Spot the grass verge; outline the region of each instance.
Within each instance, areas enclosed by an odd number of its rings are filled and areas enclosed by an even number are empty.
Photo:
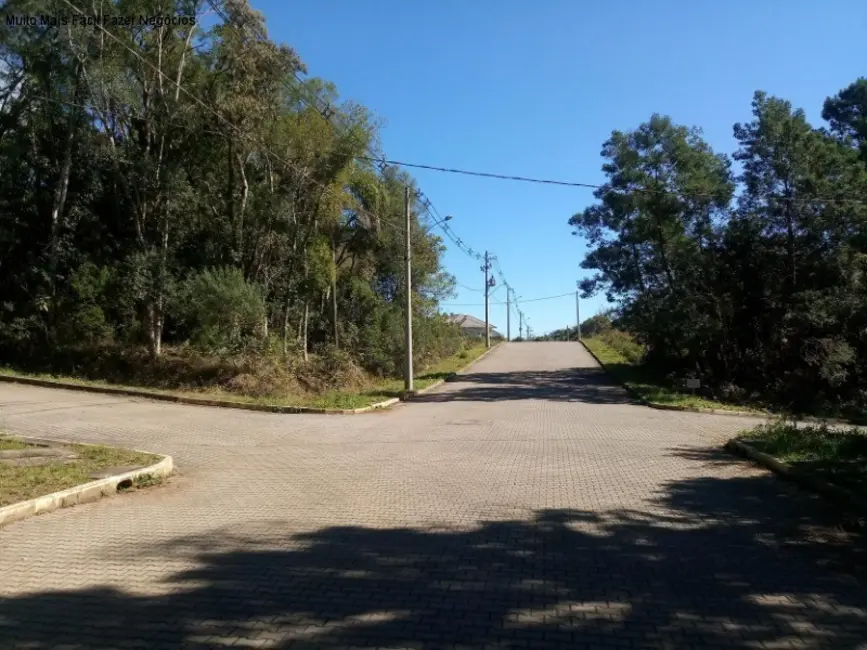
[[[761,410],[741,405],[716,401],[676,390],[664,384],[639,364],[633,362],[616,349],[608,345],[604,340],[596,337],[583,339],[583,343],[596,355],[612,375],[650,403],[654,404],[679,407],[754,412],[761,415]]]
[[[99,446],[69,444],[64,446],[78,457],[67,462],[54,461],[50,464],[38,466],[23,466],[10,464],[7,460],[0,459],[0,507],[42,496],[95,480],[91,476],[94,472],[114,467],[131,466],[143,467],[155,464],[161,459],[155,455],[118,448]],[[0,434],[0,451],[25,449],[32,446],[23,440]]]
[[[738,440],[782,461],[805,474],[811,474],[828,482],[867,495],[867,431],[862,429],[834,430],[824,425],[797,427],[786,421],[756,427],[739,435]]]
[[[162,389],[41,373],[27,373],[0,366],[0,374],[11,376],[49,380],[80,386],[109,387],[135,390],[151,394],[171,395],[222,400],[228,402],[277,406],[341,409],[362,408],[391,398],[400,397],[403,392],[403,379],[381,379],[361,388],[349,390],[335,390],[322,393],[293,392],[277,397],[247,396],[213,387],[197,389]],[[423,389],[470,364],[487,350],[483,344],[468,348],[429,367],[415,375],[415,389]]]

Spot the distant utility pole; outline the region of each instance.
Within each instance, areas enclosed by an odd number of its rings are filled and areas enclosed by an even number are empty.
[[[519,316],[519,338],[523,339],[524,326],[523,325],[523,313],[520,311],[518,312]]]
[[[405,351],[405,391],[409,392],[413,391],[413,362],[412,319],[412,307],[411,258],[411,219],[410,196],[410,188],[406,185],[405,190],[405,250],[406,304]]]
[[[507,285],[507,342],[510,341],[510,296],[511,290]]]
[[[580,309],[580,281],[576,281],[576,314],[577,336],[578,341],[581,341],[581,332]]]
[[[485,287],[484,291],[485,301],[485,336],[486,348],[490,348],[490,336],[489,313],[489,301],[490,287],[494,286],[495,282],[494,278],[488,276],[491,268],[491,265],[488,251],[485,251],[485,262],[481,269],[485,275]]]

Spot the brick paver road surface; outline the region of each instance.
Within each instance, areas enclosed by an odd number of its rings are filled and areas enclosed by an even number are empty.
[[[739,418],[656,411],[629,403],[623,391],[610,385],[586,353],[574,343],[507,344],[474,367],[462,380],[394,411],[358,416],[276,415],[178,405],[0,384],[0,427],[16,433],[129,446],[173,455],[181,474],[168,485],[22,521],[0,530],[0,647],[156,648],[240,646],[286,648],[544,648],[856,648],[867,639],[867,592],[830,538],[821,543],[804,531],[819,520],[823,505],[770,476],[718,451],[719,443],[751,422]]]

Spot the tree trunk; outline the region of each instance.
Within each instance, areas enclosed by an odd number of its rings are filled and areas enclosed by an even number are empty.
[[[283,352],[284,356],[288,355],[288,340],[289,318],[289,302],[287,298],[284,304],[282,332]]]
[[[163,321],[160,307],[155,299],[147,306],[148,334],[148,340],[150,353],[155,358],[160,356],[161,352],[161,343],[162,327]]]
[[[163,331],[164,317],[162,299],[161,299],[155,311],[154,342],[153,353],[154,357],[161,357],[161,340]]]
[[[249,183],[244,168],[244,163],[242,158],[239,154],[237,157],[241,182],[241,194],[240,203],[237,214],[236,237],[236,250],[235,254],[238,264],[242,263],[244,258],[244,222],[249,193]]]
[[[337,265],[335,243],[332,237],[332,259],[333,263],[332,270],[332,285],[331,289],[332,299],[332,311],[334,344],[335,348],[339,348],[338,317],[337,279]]]
[[[303,324],[302,331],[302,344],[303,358],[305,362],[309,361],[308,348],[308,332],[309,310],[309,305],[305,300],[302,324]]]
[[[54,195],[51,214],[51,222],[49,252],[49,269],[50,287],[52,299],[52,318],[56,324],[57,312],[57,305],[56,294],[59,240],[71,169],[73,143],[75,127],[75,120],[70,118],[65,141],[63,159],[61,166],[60,174]]]
[[[234,140],[230,136],[228,145],[226,165],[227,163],[227,182],[225,192],[225,197],[229,228],[236,228],[235,217],[234,195],[235,193],[235,167]],[[227,245],[229,248],[228,252],[234,263],[238,263],[237,254],[237,231],[233,238],[231,234]]]

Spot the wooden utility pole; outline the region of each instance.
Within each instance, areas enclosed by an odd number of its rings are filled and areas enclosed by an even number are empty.
[[[581,332],[580,309],[580,281],[576,281],[576,315],[577,337],[578,341],[582,340],[581,339]]]
[[[406,312],[405,317],[406,321],[405,334],[405,391],[409,392],[413,391],[413,351],[412,328],[412,306],[411,257],[411,219],[410,196],[410,189],[407,185],[405,189],[405,258]]]
[[[484,291],[485,301],[485,338],[486,348],[490,348],[490,335],[489,312],[489,301],[490,287],[494,285],[495,283],[494,279],[488,275],[491,267],[489,253],[485,250],[484,265],[481,269],[485,275],[485,287]]]
[[[510,298],[511,290],[507,285],[507,342],[510,341]]]

